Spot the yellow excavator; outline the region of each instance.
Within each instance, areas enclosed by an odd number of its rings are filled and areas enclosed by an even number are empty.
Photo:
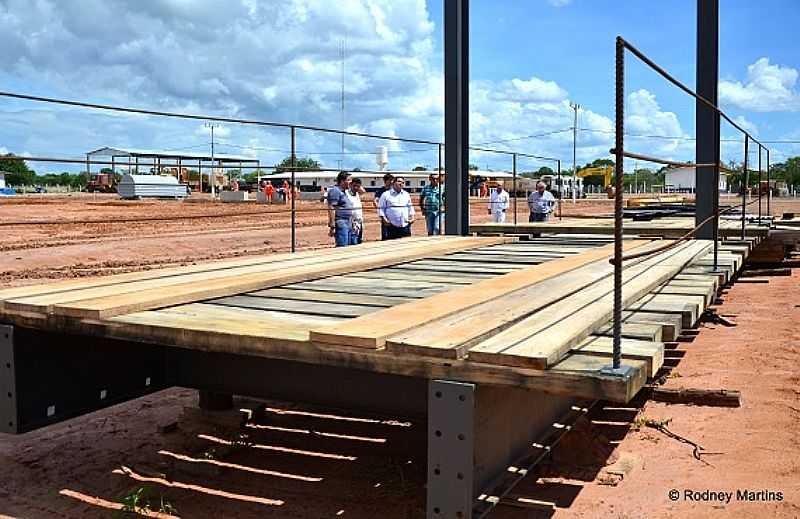
[[[577,170],[577,177],[584,178],[591,176],[603,176],[603,185],[607,193],[609,199],[614,199],[614,193],[611,181],[614,170],[612,166],[602,166],[585,168]]]

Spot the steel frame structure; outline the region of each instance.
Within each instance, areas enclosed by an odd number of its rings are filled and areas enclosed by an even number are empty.
[[[353,368],[318,365],[238,354],[211,352],[166,345],[70,334],[0,324],[0,433],[21,434],[174,386],[196,389],[223,402],[231,395],[282,400],[427,419],[427,515],[428,519],[482,517],[497,503],[485,501],[487,491],[502,495],[496,486],[508,475],[507,468],[528,456],[532,443],[562,430],[563,417],[572,410],[576,397],[550,395],[513,386],[497,386],[385,374]]]

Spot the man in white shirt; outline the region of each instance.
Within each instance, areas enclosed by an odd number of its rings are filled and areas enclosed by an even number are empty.
[[[509,194],[503,189],[502,185],[498,185],[491,193],[488,208],[488,213],[493,216],[493,221],[496,223],[504,223],[505,221],[507,209],[509,208]]]
[[[381,219],[386,228],[386,239],[396,239],[409,236],[411,235],[411,226],[414,222],[415,212],[412,204],[410,195],[403,189],[405,183],[403,177],[394,177],[391,188],[383,193],[380,198],[378,204],[378,212]]]
[[[536,190],[530,194],[527,201],[530,211],[529,222],[544,222],[548,221],[550,213],[553,211],[556,203],[554,196],[548,191],[546,191],[544,182],[539,181],[536,186]]]

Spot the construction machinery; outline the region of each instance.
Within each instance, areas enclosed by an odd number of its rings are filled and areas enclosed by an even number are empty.
[[[86,191],[91,193],[98,192],[109,193],[116,192],[116,188],[113,173],[92,173],[88,181],[86,187]]]
[[[614,170],[612,166],[606,166],[590,167],[577,170],[577,177],[584,178],[592,176],[603,176],[603,186],[607,193],[609,199],[614,199],[614,193],[613,189],[609,189],[612,184],[612,176]]]

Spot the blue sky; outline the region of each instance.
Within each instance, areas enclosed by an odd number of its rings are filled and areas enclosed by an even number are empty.
[[[154,0],[134,3],[123,0],[38,0],[0,0],[0,43],[6,63],[0,70],[0,90],[153,109],[335,127],[342,125],[340,41],[347,39],[344,126],[350,130],[433,140],[442,139],[442,0],[287,0],[282,2]],[[620,33],[689,86],[694,86],[695,0],[471,0],[471,142],[492,142],[492,147],[558,157],[570,164],[573,140],[569,131],[534,140],[520,137],[562,130],[573,125],[569,101],[582,104],[579,127],[600,130],[579,132],[578,163],[606,156],[612,142],[614,37]],[[795,0],[721,0],[720,96],[724,108],[759,139],[800,139],[800,86],[797,82],[800,59],[794,33],[800,22],[800,3]],[[210,139],[201,122],[125,116],[0,99],[0,152],[73,157],[104,146],[207,151]],[[688,161],[694,156],[694,102],[629,56],[627,69],[626,130],[631,134],[678,136],[677,140],[630,137],[627,143],[632,150]],[[437,165],[434,147],[348,138],[341,156],[339,138],[300,131],[297,148],[328,166],[373,167],[375,146],[389,145],[390,169]],[[288,133],[226,123],[218,132],[218,151],[258,158],[272,164],[288,154]],[[488,154],[476,154],[472,160],[483,167],[509,169],[509,160]],[[800,145],[774,145],[773,161],[800,152]],[[723,159],[741,161],[741,144],[725,142]],[[34,164],[39,171],[69,169],[56,165]],[[732,128],[723,126],[723,137],[740,138]],[[535,169],[544,163],[520,163],[520,169]]]

